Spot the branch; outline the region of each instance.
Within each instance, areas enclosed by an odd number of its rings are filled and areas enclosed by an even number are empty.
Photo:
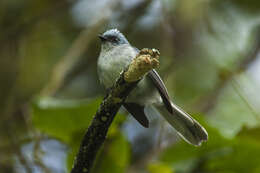
[[[97,152],[103,143],[106,137],[107,132],[116,114],[123,103],[129,94],[135,87],[142,77],[149,71],[159,66],[159,62],[158,60],[159,56],[159,52],[154,49],[149,49],[145,48],[139,53],[129,66],[120,76],[116,82],[102,102],[93,119],[92,122],[82,140],[81,145],[73,166],[71,173],[90,173],[94,161],[96,156]]]

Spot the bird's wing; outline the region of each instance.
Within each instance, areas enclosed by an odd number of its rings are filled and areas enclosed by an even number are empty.
[[[153,83],[155,85],[163,100],[164,105],[157,105],[157,107],[162,116],[177,130],[179,135],[186,141],[191,144],[198,146],[204,141],[206,141],[208,137],[207,131],[194,119],[188,114],[182,110],[177,106],[173,103],[171,102],[166,88],[163,82],[158,74],[154,69],[153,71],[149,72],[148,76],[149,76]]]
[[[158,91],[162,99],[165,106],[170,113],[173,113],[173,108],[171,104],[171,102],[167,89],[159,75],[156,71],[156,69],[155,71],[154,69],[150,71],[147,75],[151,80],[154,85]],[[138,48],[134,47],[132,47],[136,50],[137,54],[141,51]]]
[[[125,103],[123,104],[126,109],[139,123],[143,126],[147,128],[149,127],[149,121],[146,116],[144,112],[144,106],[142,106],[136,103]]]
[[[163,101],[164,105],[159,104],[157,107],[161,114],[178,132],[181,137],[189,143],[190,143],[197,146],[208,139],[208,135],[206,130],[194,119],[189,115],[183,111],[181,109],[171,102],[168,92],[164,84],[159,75],[155,70],[151,70],[147,75],[151,80],[153,85],[155,86],[159,93]]]
[[[162,99],[165,106],[170,113],[173,113],[173,107],[172,107],[170,98],[168,94],[168,92],[162,80],[159,75],[156,71],[156,69],[155,71],[154,69],[150,71],[147,75],[151,80],[154,85],[157,89]]]

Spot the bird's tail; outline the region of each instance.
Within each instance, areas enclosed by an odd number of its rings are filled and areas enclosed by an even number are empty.
[[[166,109],[164,105],[160,104],[161,105],[155,105],[155,106],[160,113],[171,125],[178,133],[184,140],[191,144],[198,146],[204,141],[206,141],[208,139],[208,135],[206,130],[194,119],[193,118],[178,107],[175,104],[171,103],[173,109],[173,113],[171,113]]]

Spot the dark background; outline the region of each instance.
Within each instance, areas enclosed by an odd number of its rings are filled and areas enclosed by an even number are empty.
[[[131,43],[140,49],[146,47],[159,49],[161,53],[159,72],[165,82],[173,101],[188,112],[206,127],[210,139],[200,147],[194,147],[179,139],[174,130],[153,111],[149,117],[151,125],[150,129],[145,129],[123,110],[118,114],[109,131],[108,137],[98,156],[93,173],[100,173],[172,173],[260,173],[260,94],[260,61],[259,57],[260,43],[260,0],[254,0],[113,0],[0,0],[0,172],[7,173],[55,173],[62,173],[70,170],[81,139],[104,95],[104,89],[99,83],[96,70],[96,64],[100,49],[100,44],[97,35],[108,29],[117,28],[123,32]]]

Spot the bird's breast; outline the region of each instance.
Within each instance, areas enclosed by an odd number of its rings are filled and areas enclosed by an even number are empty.
[[[111,87],[116,81],[122,71],[130,64],[132,60],[136,55],[137,53],[131,46],[127,45],[120,45],[122,46],[117,46],[107,51],[101,51],[98,61],[98,71],[100,80],[105,86],[107,88]]]

